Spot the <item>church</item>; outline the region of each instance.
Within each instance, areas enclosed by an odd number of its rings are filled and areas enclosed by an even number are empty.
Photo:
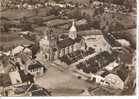
[[[69,30],[69,33],[65,33],[69,36],[62,39],[61,40],[60,35],[57,35],[55,38],[53,35],[51,32],[52,31],[50,31],[46,33],[44,33],[44,37],[40,40],[40,43],[39,41],[41,51],[45,57],[47,61],[53,61],[65,55],[73,52],[79,50],[85,50],[85,42],[83,38],[81,36],[77,35],[77,30],[76,25],[74,20],[73,19],[72,25]]]

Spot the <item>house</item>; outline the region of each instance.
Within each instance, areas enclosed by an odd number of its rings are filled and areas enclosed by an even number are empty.
[[[81,96],[91,96],[90,92],[86,89],[85,90],[84,89],[80,95]]]
[[[90,47],[95,48],[95,51],[98,52],[107,51],[112,52],[110,51],[111,47],[111,46],[105,39],[102,32],[99,30],[90,30],[88,31],[82,31],[78,33],[78,34],[82,35],[85,40],[86,45],[87,43],[88,49]]]
[[[35,78],[31,75],[27,73],[26,75],[25,71],[21,70],[19,71],[13,71],[9,73],[1,73],[0,76],[1,79],[0,84],[0,88],[4,88],[3,89],[2,93],[1,91],[3,97],[4,96],[10,96],[14,95],[13,87],[16,86],[21,85],[19,86],[25,85],[29,83],[33,83],[35,81],[33,79]]]
[[[104,78],[102,76],[98,75],[91,74],[91,80],[95,81],[96,83],[100,83],[104,82]]]
[[[17,86],[14,91],[15,95],[13,96],[50,96],[51,95],[49,91],[46,89],[39,86],[35,84],[31,84],[33,85],[29,85]]]
[[[82,37],[77,35],[77,31],[74,20],[72,23],[72,25],[69,31],[68,36],[68,37],[61,39],[59,39],[59,35],[55,37],[51,34],[52,32],[53,31],[48,31],[50,32],[46,34],[48,35],[45,34],[44,38],[40,40],[40,47],[41,51],[43,51],[46,57],[46,60],[51,61],[52,61],[67,54],[77,50],[81,49],[85,50],[85,43]]]
[[[10,76],[11,82],[14,85],[15,84],[21,83],[25,81],[22,81],[22,79],[21,79],[21,75],[25,75],[25,74],[23,74],[23,72],[15,71],[9,73],[9,76]],[[22,74],[21,74],[22,73]]]
[[[117,39],[116,41],[122,45],[120,46],[129,47],[130,46],[130,42],[125,39]]]
[[[99,71],[95,74],[91,73],[90,72],[91,78],[90,80],[102,85],[106,85],[107,87],[108,83],[105,83],[105,76],[106,76],[110,73],[107,71]]]
[[[103,86],[107,86],[117,89],[123,89],[124,87],[124,82],[118,75],[110,73],[106,71],[102,71],[101,73],[99,72],[101,74],[98,74],[98,73],[94,75],[95,74],[91,74],[91,80],[95,81],[97,83],[102,85]]]
[[[113,74],[108,74],[105,78],[105,82],[108,82],[110,84],[108,85],[116,89],[124,89],[124,83],[122,79],[117,75]]]
[[[29,72],[33,75],[37,76],[41,76],[45,73],[46,69],[47,68],[38,61],[33,61],[29,66],[28,64],[28,68],[27,68]]]
[[[20,45],[22,46],[18,46],[13,49],[12,49],[11,53],[13,53],[11,54],[15,56],[20,53],[24,53],[27,54],[32,55],[32,53],[31,49],[27,48],[29,47],[24,47],[27,45],[24,46]]]
[[[42,88],[38,89],[40,90],[35,90],[31,92],[31,96],[51,96],[51,93],[46,90],[48,89]]]
[[[14,50],[13,48],[11,52],[14,56],[15,55],[21,52],[24,48],[23,46],[19,46],[15,47]]]
[[[24,70],[30,73],[30,74],[32,74],[32,75],[42,75],[45,72],[45,66],[43,65],[39,61],[36,61],[36,60],[32,60],[32,57],[31,57],[32,53],[30,49],[27,48],[25,48],[21,46],[18,46],[16,49],[18,48],[19,50],[15,50],[13,51],[14,53],[13,53],[14,55],[13,55],[13,59],[11,61],[15,68],[15,70],[18,70],[17,72],[12,72],[12,73],[15,73],[15,75],[17,75],[16,77],[19,75],[20,76],[19,74],[21,72],[20,70]],[[20,82],[21,82],[21,79],[18,77]],[[19,70],[20,72],[18,72]],[[20,49],[22,49],[20,50]],[[10,72],[11,73],[11,72]],[[12,74],[11,75],[12,75]]]
[[[93,1],[93,5],[96,6],[98,6],[102,3],[98,1],[97,1]]]
[[[34,81],[34,76],[23,70],[18,70],[20,71],[15,71],[9,72],[9,75],[11,82],[12,85],[15,85],[27,83],[33,83]]]
[[[136,49],[136,36],[137,38],[136,33],[136,29],[134,28],[130,29],[124,30],[113,32],[112,33],[115,37],[119,37],[119,39],[124,39],[128,41],[129,41],[131,47],[135,49]]]
[[[111,71],[116,67],[120,65],[119,64],[117,61],[113,61],[112,63],[108,64],[105,68],[106,70]]]
[[[120,89],[120,90],[124,88],[124,80],[118,75],[114,73],[112,73],[106,70],[100,71],[99,71],[96,73],[95,74],[93,73],[87,74],[89,73],[85,73],[81,70],[76,70],[74,74],[77,76],[82,78],[83,79],[88,79],[96,83],[102,85],[100,86],[104,86],[116,89]]]

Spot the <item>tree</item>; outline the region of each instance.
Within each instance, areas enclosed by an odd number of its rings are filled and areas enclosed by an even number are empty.
[[[59,7],[53,7],[51,11],[51,15],[52,14],[56,16],[58,16],[60,11],[61,11],[61,8]]]
[[[62,39],[64,39],[68,37],[68,35],[63,34],[59,37]]]
[[[92,4],[93,2],[93,0],[89,0],[89,4]]]
[[[4,32],[8,32],[9,30],[9,25],[8,24],[4,24],[3,27]]]
[[[132,11],[133,7],[133,5],[134,5],[136,1],[132,0],[124,0],[124,3],[123,3],[128,10],[129,8],[129,11]]]
[[[81,18],[81,13],[79,9],[80,8],[75,8],[73,11],[73,13],[71,13],[72,18],[79,19]]]

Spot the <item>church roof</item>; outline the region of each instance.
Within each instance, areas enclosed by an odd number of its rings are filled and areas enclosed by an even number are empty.
[[[65,48],[69,46],[74,44],[75,43],[79,43],[82,39],[82,37],[78,35],[77,34],[77,38],[74,40],[68,37],[68,38],[61,40],[57,42],[57,45],[59,49]]]
[[[76,42],[74,40],[70,38],[67,38],[63,40],[57,42],[57,45],[59,49],[65,48],[69,46],[74,44]]]

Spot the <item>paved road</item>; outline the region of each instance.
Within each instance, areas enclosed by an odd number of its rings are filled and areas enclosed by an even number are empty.
[[[78,79],[74,76],[72,75],[71,71],[67,70],[62,71],[60,70],[55,66],[49,65],[48,70],[44,76],[42,77],[37,79],[36,83],[41,86],[45,88],[47,88],[47,89],[52,91],[52,95],[57,96],[57,95],[59,96],[63,95],[61,96],[65,95],[64,96],[74,95],[75,96],[80,94],[82,89],[88,89],[86,88],[91,87],[93,88],[97,86],[95,85],[93,85],[83,80],[79,79]]]

